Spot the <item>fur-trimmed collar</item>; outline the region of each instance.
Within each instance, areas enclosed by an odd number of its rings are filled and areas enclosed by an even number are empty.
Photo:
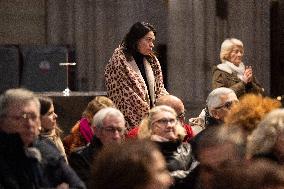
[[[217,68],[230,74],[234,73],[233,72],[231,68],[226,64],[224,63],[220,63],[222,64],[218,64],[217,67]]]

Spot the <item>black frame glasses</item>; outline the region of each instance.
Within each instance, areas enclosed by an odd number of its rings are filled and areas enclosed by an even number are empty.
[[[166,118],[162,118],[158,120],[153,122],[152,124],[157,123],[161,125],[165,126],[169,124],[171,125],[175,125],[177,123],[177,119],[169,118],[171,119]]]
[[[123,135],[125,133],[126,129],[127,128],[113,127],[102,127],[103,130],[109,133],[110,133],[114,134],[116,131],[120,134]]]
[[[23,121],[30,120],[35,121],[39,119],[39,116],[35,114],[31,113],[24,113],[20,115],[10,115],[8,114],[4,115],[4,117],[11,118],[17,121]]]
[[[225,108],[230,109],[233,103],[233,101],[229,101],[224,104],[213,109],[217,110],[225,107]]]

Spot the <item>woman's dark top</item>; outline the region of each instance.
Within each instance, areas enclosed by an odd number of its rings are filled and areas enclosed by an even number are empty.
[[[147,87],[147,89],[150,99],[150,105],[151,109],[153,107],[153,103],[151,99],[150,94],[149,86],[146,74],[146,72],[144,64],[144,60],[145,56],[142,54],[138,52],[136,52],[133,56],[136,63],[144,80]]]

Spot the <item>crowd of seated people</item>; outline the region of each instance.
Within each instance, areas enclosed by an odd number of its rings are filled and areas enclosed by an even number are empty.
[[[147,182],[143,181],[146,187],[156,184],[163,188],[179,189],[184,188],[202,189],[224,187],[231,183],[222,179],[227,175],[233,176],[232,183],[238,183],[243,189],[247,186],[273,188],[273,186],[282,186],[284,176],[283,157],[283,133],[284,113],[278,100],[256,94],[244,94],[239,100],[232,89],[221,87],[213,90],[209,93],[204,107],[206,107],[202,130],[195,132],[195,124],[189,125],[184,116],[185,109],[182,100],[173,95],[166,95],[157,100],[156,106],[152,108],[135,130],[127,131],[124,115],[112,105],[100,105],[93,117],[89,126],[93,134],[91,140],[74,149],[66,156],[58,131],[56,110],[50,98],[36,96],[33,92],[25,89],[11,89],[2,94],[0,98],[0,128],[1,152],[0,159],[1,169],[0,186],[4,188],[38,188],[42,187],[73,188],[102,188],[104,184],[109,185],[104,187],[115,188],[108,179],[118,179],[117,187],[132,186],[129,188],[138,188],[140,182],[139,175],[147,174]],[[167,180],[163,182],[157,177],[154,167],[143,165],[144,161],[155,163],[157,158],[164,170],[163,175]],[[267,175],[274,170],[276,163],[279,167],[275,173],[275,179],[265,179],[264,175],[256,175],[254,169],[262,170],[261,166],[267,168]],[[136,145],[153,145],[150,150],[159,152],[156,157],[149,156],[150,151],[145,152]],[[134,174],[138,165],[144,166],[145,173]],[[236,178],[242,173],[252,180],[243,181]],[[134,161],[132,166],[122,165],[123,161]],[[111,168],[115,163],[121,164],[122,169]],[[123,154],[136,155],[127,159]],[[107,97],[103,97],[104,102],[111,102]],[[230,171],[236,167],[240,167],[239,171]],[[135,176],[139,181],[130,182]],[[117,157],[110,158],[112,154],[117,154]],[[249,172],[245,172],[245,167],[248,167]],[[114,172],[120,173],[115,177]],[[144,156],[151,159],[146,160]],[[107,176],[102,180],[103,175]],[[123,155],[126,159],[121,159]]]
[[[200,113],[199,117],[186,118],[185,107],[182,99],[172,94],[164,93],[149,104],[150,109],[141,119],[138,124],[129,126],[130,117],[125,116],[120,109],[116,108],[124,105],[120,102],[119,106],[106,96],[100,96],[90,101],[75,125],[70,125],[70,132],[62,141],[60,126],[57,122],[57,115],[52,99],[36,95],[31,91],[22,88],[6,90],[0,97],[0,188],[22,189],[27,188],[50,188],[65,189],[69,188],[112,189],[218,189],[226,188],[257,189],[284,188],[284,111],[279,101],[264,95],[264,91],[256,80],[251,67],[247,67],[242,63],[243,51],[243,43],[236,39],[226,39],[222,45],[220,56],[222,63],[215,67],[212,82],[213,86],[204,104],[200,104]],[[127,113],[143,115],[136,107],[132,107],[134,111]],[[138,121],[137,115],[133,123]]]

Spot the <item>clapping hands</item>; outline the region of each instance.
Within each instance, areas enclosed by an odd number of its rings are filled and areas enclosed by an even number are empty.
[[[246,66],[246,68],[244,72],[243,79],[244,77],[244,82],[247,83],[248,83],[252,82],[253,74],[252,67],[250,66]]]

